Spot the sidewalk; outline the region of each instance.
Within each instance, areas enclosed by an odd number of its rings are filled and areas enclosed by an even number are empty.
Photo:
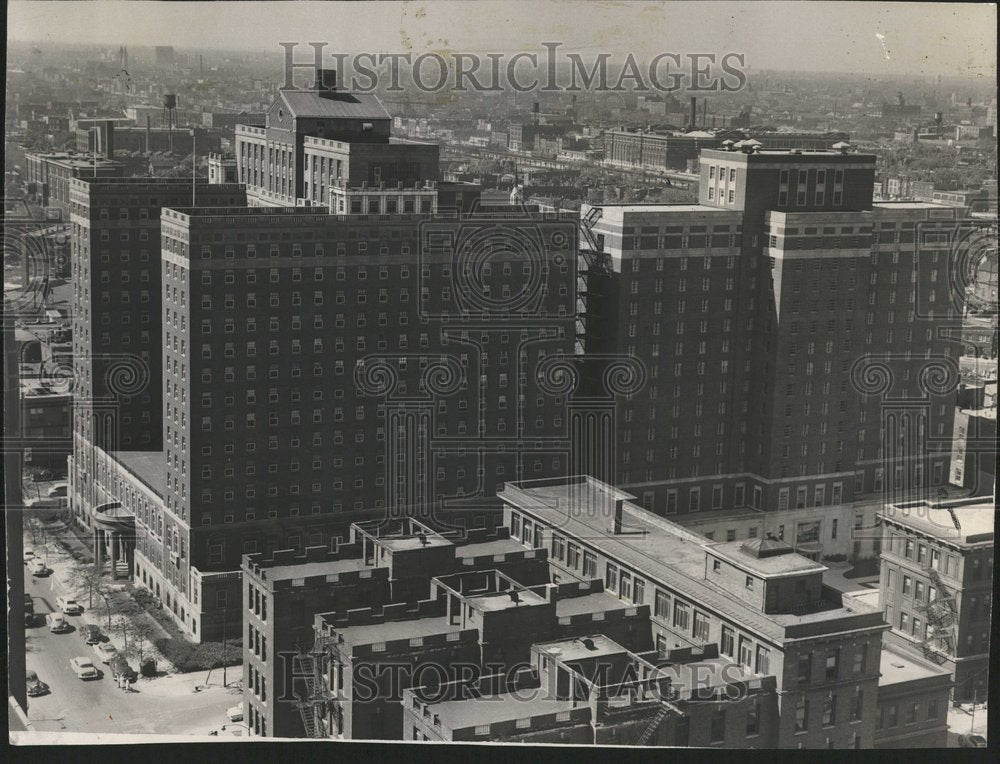
[[[47,565],[52,571],[49,577],[49,587],[55,595],[56,586],[79,602],[84,609],[80,617],[82,622],[98,626],[108,639],[108,643],[118,650],[124,649],[124,642],[120,634],[113,629],[109,633],[107,616],[94,611],[98,600],[91,604],[87,591],[76,588],[71,583],[74,573],[84,566],[92,563],[93,556],[84,546],[72,529],[65,528],[55,537],[47,530],[47,542],[44,546],[38,541],[35,545],[35,555],[44,554]],[[158,651],[152,641],[147,641],[143,649],[143,656],[153,657],[156,662],[158,674],[178,674],[176,667]],[[136,616],[152,626],[153,639],[172,637],[154,617],[139,608],[140,614]],[[126,589],[125,582],[119,582],[122,590],[115,593],[113,602],[131,598]],[[29,545],[30,531],[25,529],[25,544]]]
[[[949,733],[959,735],[975,733],[987,738],[988,722],[988,708],[982,703],[976,705],[974,716],[970,704],[965,704],[961,707],[957,708],[949,705],[948,716]]]

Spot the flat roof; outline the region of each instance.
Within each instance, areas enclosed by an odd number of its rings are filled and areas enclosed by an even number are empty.
[[[462,596],[471,607],[486,612],[492,612],[511,609],[524,606],[535,606],[547,604],[547,599],[529,590],[519,589],[505,591],[478,593],[472,593]],[[518,596],[518,602],[514,602],[510,595],[510,591],[516,591]]]
[[[938,676],[947,676],[948,672],[925,663],[892,649],[883,643],[880,661],[880,670],[879,687],[908,682],[920,679]]]
[[[857,615],[853,609],[829,602],[829,607],[801,615],[769,614],[733,598],[729,592],[705,579],[705,537],[627,502],[623,506],[623,534],[613,534],[611,530],[614,495],[629,496],[608,485],[587,476],[574,476],[569,478],[508,483],[498,497],[514,507],[539,516],[565,533],[646,576],[660,581],[685,597],[694,605],[722,613],[775,640],[783,638],[786,627]]]
[[[742,210],[734,209],[729,209],[699,204],[660,204],[652,203],[650,204],[595,204],[589,206],[601,208],[605,215],[618,213],[622,215],[640,213],[688,213],[697,212],[717,214],[742,215]]]
[[[773,556],[758,558],[746,553],[742,548],[748,540],[740,540],[704,545],[709,552],[738,566],[760,574],[764,577],[778,577],[783,575],[824,572],[828,567],[791,551]]]
[[[332,623],[330,628],[343,637],[345,645],[352,646],[362,645],[408,638],[414,638],[442,634],[459,633],[463,630],[461,626],[450,626],[442,616],[432,617],[339,627]]]
[[[556,603],[556,617],[568,617],[581,614],[619,610],[626,606],[620,599],[606,592],[597,592],[581,596],[559,599]]]
[[[361,558],[351,559],[311,562],[270,567],[260,566],[267,580],[276,580],[297,579],[314,576],[336,574],[367,569],[367,567]]]
[[[933,504],[922,501],[889,506],[884,508],[881,514],[888,521],[895,522],[945,541],[967,544],[993,542],[996,513],[992,500],[982,499],[963,505],[946,502]],[[961,527],[956,527],[953,516]]]
[[[163,451],[116,451],[111,454],[115,460],[137,477],[160,497],[165,497],[167,484],[166,475],[166,463]]]
[[[582,637],[535,644],[534,649],[544,652],[561,661],[568,662],[603,656],[628,654],[628,650],[622,645],[602,634],[599,633]],[[592,647],[586,645],[584,640],[589,640]]]
[[[402,551],[432,547],[453,546],[452,542],[435,533],[431,532],[426,534],[423,542],[417,534],[397,537],[390,536],[386,537],[374,537],[374,543],[391,551]]]
[[[460,559],[489,555],[504,554],[514,552],[525,551],[525,547],[518,542],[510,538],[477,543],[456,547],[456,557]]]
[[[578,701],[568,700],[560,700],[548,697],[537,697],[540,692],[523,690],[517,693],[506,693],[490,696],[483,696],[474,700],[468,699],[441,702],[429,705],[431,712],[437,715],[442,725],[452,730],[563,712],[586,706]]]

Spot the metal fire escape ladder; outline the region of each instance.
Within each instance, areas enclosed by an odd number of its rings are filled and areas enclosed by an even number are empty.
[[[292,658],[295,677],[301,679],[306,687],[306,697],[296,702],[302,719],[307,738],[322,738],[325,733],[317,718],[317,711],[331,699],[331,693],[323,688],[322,674],[328,647],[336,639],[333,637],[321,637],[315,641],[312,649],[307,653],[300,653]]]
[[[672,703],[667,701],[663,701],[658,711],[636,741],[635,745],[646,745],[669,713],[674,712],[682,716],[683,712],[678,707]]]
[[[944,658],[940,649],[932,648],[931,643],[936,641],[941,642],[946,653],[955,653],[955,642],[953,628],[957,620],[957,614],[954,607],[954,597],[944,584],[937,570],[931,567],[924,570],[934,586],[938,594],[934,600],[920,606],[921,610],[925,613],[930,628],[927,636],[919,645],[925,657],[931,658],[936,662],[941,662]]]

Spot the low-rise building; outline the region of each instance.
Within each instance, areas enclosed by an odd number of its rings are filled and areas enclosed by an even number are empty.
[[[881,515],[883,534],[880,581],[881,605],[886,622],[891,626],[888,641],[945,669],[954,680],[953,699],[962,702],[985,697],[989,657],[994,545],[995,511],[992,496],[942,502],[916,501],[887,506]]]

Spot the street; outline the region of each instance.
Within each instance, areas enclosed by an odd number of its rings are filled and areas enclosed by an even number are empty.
[[[221,687],[221,671],[213,672],[210,686],[195,693],[195,686],[204,687],[206,672],[167,675],[150,679],[142,678],[132,687],[137,691],[127,693],[119,689],[106,666],[100,662],[91,646],[85,644],[80,628],[84,622],[81,616],[65,616],[74,630],[60,634],[51,633],[45,624],[45,613],[55,612],[55,598],[65,593],[55,576],[34,579],[26,572],[26,591],[33,596],[36,616],[33,627],[26,629],[26,663],[51,690],[46,695],[29,699],[28,717],[37,731],[51,731],[175,734],[204,735],[226,723],[225,709],[240,702],[242,694],[235,690],[243,672],[239,666],[228,669],[229,688]],[[70,659],[80,656],[90,657],[101,672],[100,678],[86,681],[79,679],[70,667]],[[86,601],[79,601],[86,608]]]

